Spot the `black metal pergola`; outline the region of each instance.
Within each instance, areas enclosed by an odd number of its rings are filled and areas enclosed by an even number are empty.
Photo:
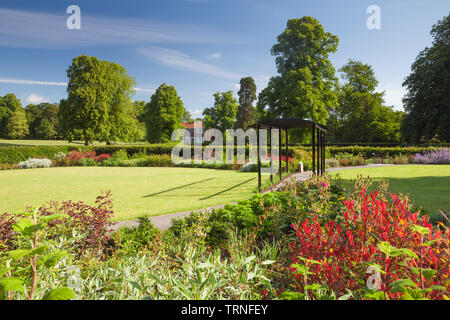
[[[318,175],[323,175],[325,171],[325,133],[327,130],[326,126],[317,123],[309,120],[291,118],[287,119],[274,119],[261,121],[255,124],[257,131],[257,147],[258,169],[258,188],[261,192],[261,165],[260,144],[259,129],[269,129],[270,133],[272,129],[279,129],[279,173],[280,181],[282,178],[282,152],[281,133],[283,129],[286,134],[285,148],[286,164],[286,174],[289,170],[288,163],[289,156],[288,151],[288,130],[291,129],[305,127],[311,127],[312,133],[312,173]],[[272,172],[270,178],[273,183],[273,176]],[[271,153],[271,165],[272,163],[272,151]]]

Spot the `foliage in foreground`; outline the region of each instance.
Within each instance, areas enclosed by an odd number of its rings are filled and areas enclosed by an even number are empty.
[[[96,206],[89,206],[80,202],[50,203],[36,212],[40,218],[50,220],[44,229],[39,230],[39,243],[46,248],[41,252],[30,251],[40,246],[31,247],[26,237],[15,229],[18,217],[14,215],[0,216],[1,268],[8,268],[5,262],[12,251],[29,252],[28,258],[16,260],[14,270],[33,270],[33,257],[40,254],[57,256],[53,264],[36,269],[33,299],[42,299],[52,290],[63,286],[73,290],[75,299],[447,299],[449,295],[449,230],[444,224],[430,224],[427,217],[412,210],[413,204],[403,195],[389,195],[386,184],[380,184],[371,195],[365,193],[371,181],[359,178],[355,183],[354,193],[346,193],[337,179],[315,177],[302,184],[289,187],[284,191],[255,196],[248,200],[211,212],[200,212],[174,222],[170,230],[161,232],[144,217],[138,227],[121,229],[108,235],[108,230],[112,214],[111,201],[108,195],[99,197]],[[22,299],[30,296],[6,292],[2,298]],[[21,288],[30,287],[33,272],[28,274],[21,283]],[[15,275],[6,273],[0,279],[5,279]]]

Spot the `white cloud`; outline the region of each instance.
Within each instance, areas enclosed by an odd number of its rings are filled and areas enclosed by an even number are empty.
[[[67,86],[67,82],[58,82],[42,81],[26,80],[18,79],[0,78],[0,83],[18,84],[31,85],[35,85],[56,86]],[[153,93],[156,91],[153,89],[151,89],[136,87],[133,89],[137,92]]]
[[[136,87],[133,89],[137,92],[152,93],[156,92],[155,91],[154,89],[148,89]]]
[[[57,86],[67,86],[67,83],[65,82],[58,82],[40,81],[28,80],[16,79],[0,78],[0,83],[20,84],[31,85],[38,85]]]
[[[0,8],[0,46],[24,48],[45,48],[49,49],[70,48],[78,48],[85,46],[120,45],[127,46],[131,44],[168,43],[240,43],[247,40],[213,28],[198,27],[186,24],[149,22],[144,20],[109,18],[90,16],[81,11],[81,30],[68,30],[66,26],[66,20],[70,15],[62,15],[14,10]]]
[[[38,104],[46,102],[49,102],[49,99],[47,98],[34,93],[29,94],[25,100],[28,104]]]
[[[208,55],[207,54],[206,58],[211,59],[219,59],[223,56],[219,53],[213,53]]]
[[[139,48],[138,52],[145,57],[153,61],[155,61],[173,68],[220,77],[232,79],[239,79],[240,75],[210,64],[203,63],[190,57],[181,51],[152,46],[143,48]]]
[[[201,115],[203,112],[203,110],[195,110],[190,113],[193,115]]]

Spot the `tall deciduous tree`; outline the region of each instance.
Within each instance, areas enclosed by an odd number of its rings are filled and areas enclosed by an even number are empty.
[[[133,92],[135,81],[126,72],[125,68],[117,64],[106,61],[101,61],[94,57],[83,55],[73,59],[73,64],[66,70],[69,81],[67,89],[68,98],[60,103],[60,113],[61,124],[68,140],[80,139],[84,140],[86,145],[95,140],[110,142],[120,140],[126,141],[133,140],[137,129],[131,117],[132,110],[130,97]]]
[[[400,123],[402,112],[395,111],[390,107],[384,106],[383,93],[375,92],[378,82],[371,66],[358,61],[351,60],[339,70],[346,81],[340,88],[339,101],[339,106],[331,113],[328,121],[332,136],[336,142],[396,142],[400,141]]]
[[[37,129],[41,124],[45,120],[49,122],[53,128],[55,132],[52,136],[52,138],[56,136],[59,132],[59,121],[58,117],[59,107],[57,104],[46,103],[42,103],[37,105],[31,104],[26,107],[25,111],[29,125],[30,136],[33,138],[44,139],[48,139],[48,131],[43,135],[40,134]],[[43,127],[50,127],[46,123]],[[42,133],[43,131],[39,131]]]
[[[218,92],[214,94],[214,107],[204,109],[203,114],[204,115],[203,122],[205,128],[214,128],[219,130],[223,132],[227,129],[232,129],[236,120],[236,116],[238,108],[238,101],[233,95],[233,91],[229,91],[225,92]]]
[[[326,31],[317,19],[306,16],[300,19],[294,19],[288,20],[286,29],[277,38],[278,42],[273,47],[271,52],[276,58],[276,63],[279,75],[270,79],[268,86],[260,93],[257,106],[258,118],[285,118],[294,117],[312,120],[321,123],[325,123],[329,109],[333,109],[337,104],[337,96],[336,92],[337,82],[335,75],[335,70],[329,59],[330,54],[336,52],[338,44],[338,37]]]
[[[8,137],[7,130],[7,125],[11,117],[13,116],[15,112],[23,110],[20,100],[16,98],[15,94],[8,94],[3,97],[0,96],[0,137]]]
[[[240,80],[240,89],[238,93],[239,99],[239,107],[237,113],[236,128],[241,128],[246,129],[255,122],[256,112],[253,103],[257,99],[256,92],[256,86],[253,77],[245,77]]]
[[[183,116],[185,113],[185,109],[182,101],[174,87],[163,83],[152,96],[150,102],[145,105],[145,117],[147,132],[147,140],[152,143],[165,142],[170,141],[173,130],[180,128]]]
[[[403,84],[407,89],[407,93],[403,100],[406,114],[404,119],[403,128],[403,132],[409,141],[414,142],[436,138],[443,141],[450,141],[450,56],[450,16],[449,14],[432,27],[431,34],[434,38],[432,47],[424,49],[417,57],[411,68],[412,73],[408,76]]]
[[[49,140],[55,137],[57,133],[53,124],[46,118],[44,118],[39,124],[36,129],[35,131],[37,136],[40,138],[48,139]]]
[[[21,139],[25,137],[29,132],[27,119],[25,113],[22,108],[21,109],[14,112],[12,114],[9,118],[7,122],[6,129],[6,137],[12,139]]]

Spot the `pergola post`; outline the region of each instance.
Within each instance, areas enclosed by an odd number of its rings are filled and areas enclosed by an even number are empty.
[[[288,149],[288,129],[285,129],[286,141],[285,139],[286,147],[286,174],[289,174],[289,162],[288,164],[289,159],[288,154],[289,156]]]
[[[314,123],[312,126],[312,171],[314,175],[315,173],[315,141],[315,134],[316,128]]]
[[[258,175],[258,189],[260,193],[261,191],[261,168],[260,151],[260,127],[258,124],[257,129],[257,157]]]
[[[279,178],[281,182],[282,176],[282,158],[281,160],[282,150],[281,136],[282,130],[280,129],[278,129],[279,133]]]
[[[269,127],[270,151],[270,180],[272,184],[273,182],[273,174],[272,170],[273,158],[272,141],[272,127]]]
[[[322,165],[323,163],[322,168],[323,168],[322,175],[325,174],[326,169],[325,156],[325,133],[322,129],[322,149],[323,147],[322,156]]]

